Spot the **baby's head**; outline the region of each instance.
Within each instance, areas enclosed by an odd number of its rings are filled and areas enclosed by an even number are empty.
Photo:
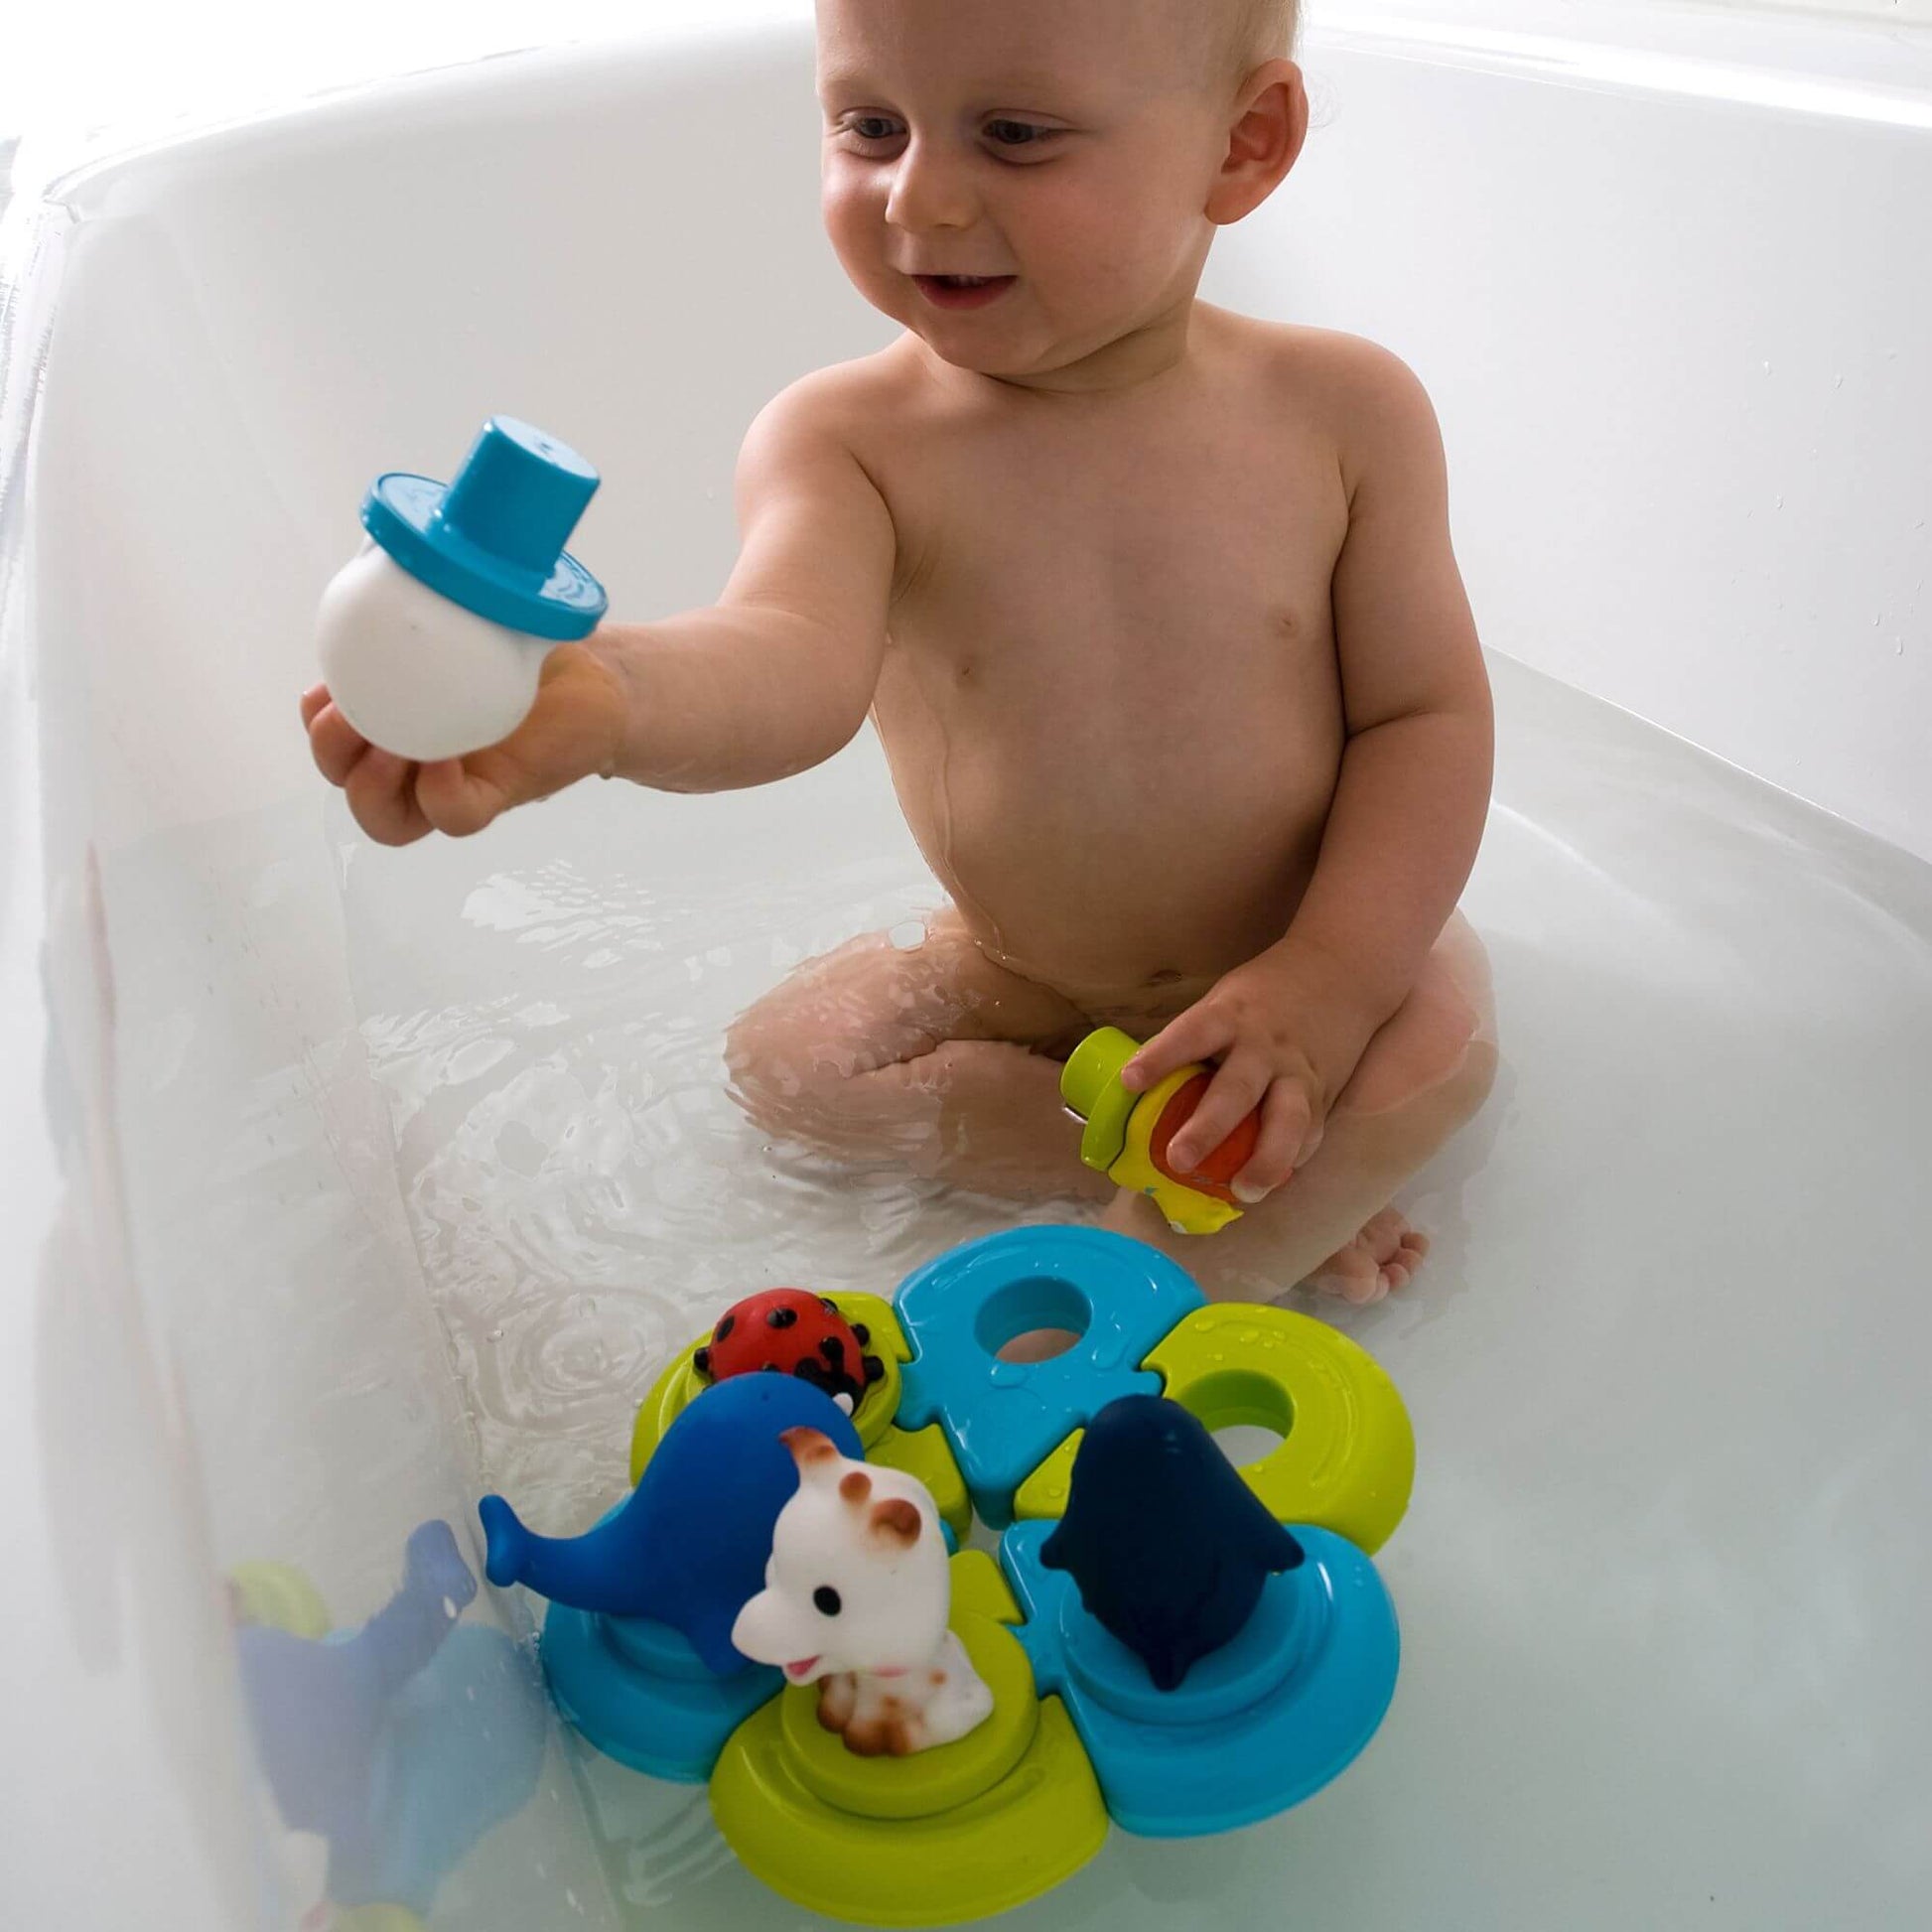
[[[947,363],[1022,380],[1074,366],[1110,344],[1186,310],[1216,227],[1241,218],[1268,196],[1295,162],[1307,127],[1307,93],[1291,60],[1296,0],[818,0],[818,87],[824,122],[823,205],[826,228],[848,276],[873,305],[918,334]],[[991,302],[950,308],[913,278],[927,274],[1014,278]]]

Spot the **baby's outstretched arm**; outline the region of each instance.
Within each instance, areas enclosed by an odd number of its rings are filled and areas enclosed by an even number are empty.
[[[1449,543],[1444,452],[1435,414],[1419,381],[1394,355],[1360,343],[1347,352],[1343,480],[1349,495],[1349,527],[1331,582],[1347,740],[1314,873],[1286,935],[1265,953],[1229,973],[1143,1048],[1122,1076],[1138,1091],[1189,1059],[1221,1059],[1209,1091],[1170,1151],[1183,1167],[1205,1157],[1257,1104],[1263,1108],[1261,1140],[1235,1185],[1249,1199],[1276,1187],[1314,1151],[1325,1117],[1377,1031],[1398,1011],[1454,907],[1472,866],[1486,816],[1492,768],[1493,723],[1489,689],[1471,615]]]
[[[581,643],[558,645],[546,659],[536,704],[522,726],[501,744],[466,758],[417,765],[367,745],[317,686],[304,695],[302,710],[316,763],[346,794],[359,824],[378,842],[402,845],[435,830],[460,836],[477,832],[509,807],[551,794],[588,775],[621,776],[664,789],[702,791],[754,785],[801,771],[831,756],[855,735],[867,715],[885,646],[897,538],[886,502],[840,435],[821,384],[808,376],[773,399],[751,425],[739,456],[735,487],[743,547],[719,603],[650,622],[605,624]]]

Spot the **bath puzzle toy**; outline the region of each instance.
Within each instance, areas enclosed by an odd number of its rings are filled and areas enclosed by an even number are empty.
[[[550,1606],[540,1649],[555,1702],[591,1743],[636,1769],[708,1785],[713,1817],[749,1870],[801,1907],[851,1921],[909,1926],[957,1923],[1005,1910],[1053,1887],[1093,1856],[1113,1826],[1147,1837],[1214,1834],[1282,1812],[1341,1773],[1377,1729],[1395,1688],[1399,1643],[1393,1608],[1371,1558],[1403,1516],[1414,1475],[1414,1437],[1397,1391],[1364,1350],[1318,1320],[1276,1307],[1208,1303],[1182,1267],[1144,1244],[1093,1227],[1032,1226],[968,1242],[912,1272],[894,1303],[834,1294],[846,1320],[862,1319],[884,1366],[850,1418],[794,1376],[755,1373],[706,1384],[693,1365],[702,1336],[668,1366],[640,1405],[631,1467],[640,1488],[691,1419],[743,1389],[797,1392],[860,1441],[810,1420],[778,1429],[748,1410],[745,1427],[791,1465],[790,1485],[762,1521],[768,1568],[746,1587],[731,1628],[762,1661],[721,1675],[662,1620]],[[925,1641],[943,1627],[947,1677],[960,1656],[991,1704],[965,1732],[902,1754],[852,1749],[854,1722],[890,1717],[881,1684],[824,1691],[858,1655],[828,1633],[849,1611],[867,1615],[899,1593],[869,1577],[858,1509],[911,1502]],[[936,1609],[936,1545],[908,1473],[955,1538],[976,1518],[1000,1536],[998,1561],[977,1548],[950,1557],[950,1606]],[[1236,1472],[1210,1438],[1235,1423],[1272,1426],[1283,1441]],[[999,1356],[1013,1336],[1048,1326],[1078,1337],[1062,1355],[1022,1365]],[[821,1487],[802,1477],[795,1455],[814,1431],[831,1445]],[[1138,1613],[1127,1601],[1166,1538],[1177,1576],[1154,1579]],[[676,1547],[638,1538],[631,1558],[646,1569],[678,1562]],[[838,1529],[803,1533],[828,1511]],[[841,1486],[870,1473],[864,1498]]]
[[[262,1772],[284,1827],[327,1846],[327,1894],[344,1932],[401,1932],[420,1925],[442,1880],[490,1826],[522,1809],[536,1788],[548,1719],[529,1665],[503,1632],[457,1620],[478,1589],[446,1522],[420,1525],[406,1544],[404,1582],[388,1603],[357,1629],[333,1632],[323,1600],[303,1574],[279,1563],[243,1565],[231,1577],[238,1674]]]
[[[1075,1459],[1067,1514],[1037,1549],[1042,1566],[1071,1575],[1085,1610],[1140,1658],[1159,1691],[1177,1689],[1196,1660],[1228,1644],[1249,1622],[1269,1575],[1294,1570],[1305,1560],[1301,1544],[1271,1516],[1198,1421],[1165,1397],[1127,1396],[1108,1405],[1090,1422]]]
[[[788,1684],[821,1683],[818,1721],[857,1754],[903,1756],[963,1737],[991,1715],[994,1700],[951,1629],[948,1555],[933,1500],[915,1477],[844,1457],[827,1438],[810,1429],[790,1429],[782,1437],[799,1469],[799,1487],[777,1516],[764,1588],[738,1613],[732,1641],[748,1656],[781,1667]]]
[[[1259,1134],[1259,1115],[1252,1112],[1192,1170],[1177,1172],[1168,1159],[1171,1140],[1195,1110],[1211,1083],[1212,1071],[1194,1061],[1174,1070],[1143,1094],[1132,1094],[1120,1081],[1120,1072],[1142,1044],[1118,1028],[1103,1027],[1089,1034],[1066,1060],[1060,1076],[1060,1092],[1069,1111],[1082,1122],[1081,1163],[1152,1198],[1176,1233],[1212,1234],[1241,1214],[1230,1183],[1254,1154]]]
[[[450,485],[401,472],[378,476],[360,506],[366,543],[326,587],[317,611],[317,651],[331,697],[349,723],[370,743],[409,759],[464,757],[507,738],[532,709],[543,659],[556,642],[588,635],[608,608],[601,585],[563,547],[600,483],[595,469],[557,439],[510,416],[487,419]]]
[[[708,1342],[696,1349],[691,1364],[700,1378],[710,1383],[748,1372],[774,1370],[796,1375],[829,1394],[850,1415],[869,1386],[885,1376],[882,1358],[866,1352],[871,1335],[864,1323],[849,1322],[832,1300],[797,1289],[783,1288],[764,1292],[736,1304],[717,1323]]]
[[[861,1452],[857,1432],[829,1396],[793,1377],[759,1374],[718,1383],[682,1413],[623,1507],[580,1537],[553,1540],[527,1531],[504,1498],[489,1495],[479,1505],[486,1542],[486,1574],[493,1585],[524,1584],[558,1604],[613,1616],[653,1618],[682,1634],[707,1670],[722,1677],[743,1670],[750,1660],[732,1644],[731,1628],[742,1606],[761,1586],[774,1523],[797,1486],[797,1466],[779,1435],[795,1425],[815,1428],[856,1456]]]

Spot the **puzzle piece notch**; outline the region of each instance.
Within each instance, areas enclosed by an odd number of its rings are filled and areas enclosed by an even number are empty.
[[[1120,1395],[1161,1393],[1159,1378],[1138,1364],[1180,1319],[1204,1306],[1204,1296],[1183,1268],[1147,1245],[1099,1228],[1047,1225],[1003,1231],[953,1249],[913,1273],[901,1287],[897,1306],[899,1323],[914,1353],[903,1369],[900,1427],[917,1429],[936,1420],[944,1429],[981,1520],[997,1530],[1012,1521],[1015,1491],[1065,1436]],[[1016,1336],[1039,1328],[1071,1329],[1079,1338],[1063,1354],[1024,1365],[998,1359],[998,1351]]]

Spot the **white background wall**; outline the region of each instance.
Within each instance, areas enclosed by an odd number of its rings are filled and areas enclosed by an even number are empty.
[[[161,119],[282,99],[340,86],[371,74],[415,69],[511,48],[666,23],[807,16],[812,0],[468,0],[464,6],[396,7],[391,0],[333,0],[266,9],[256,0],[179,0],[165,8],[119,0],[75,0],[11,9],[0,35],[0,147],[16,133]],[[1897,27],[1932,27],[1932,0],[1681,0],[1686,11],[1833,14]],[[1414,15],[1494,13],[1487,0],[1412,0],[1401,10]],[[1571,0],[1533,0],[1530,9],[1558,32],[1567,27]],[[1348,12],[1345,0],[1303,0],[1306,18]]]

